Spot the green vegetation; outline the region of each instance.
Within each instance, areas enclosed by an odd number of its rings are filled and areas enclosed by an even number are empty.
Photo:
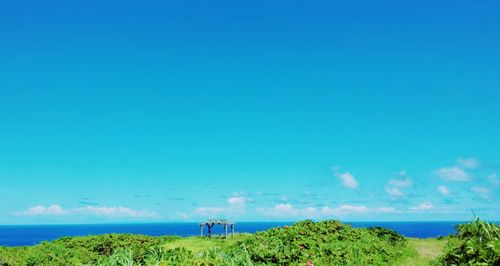
[[[430,265],[431,263],[435,264],[433,260],[442,255],[442,251],[448,240],[441,238],[438,239],[434,238],[428,238],[424,239],[414,238],[408,238],[408,242],[409,246],[415,250],[416,252],[415,256],[408,257],[401,265],[408,266]]]
[[[118,252],[122,250],[126,250],[131,253],[134,261],[143,263],[150,249],[159,246],[166,241],[170,241],[178,237],[155,237],[139,235],[125,234],[108,234],[82,237],[64,237],[52,242],[43,242],[35,246],[7,248],[5,247],[0,247],[0,265],[77,265],[94,263],[105,257],[112,257]]]
[[[411,255],[413,251],[409,248],[404,237],[390,230],[378,228],[372,229],[354,229],[337,221],[325,221],[316,223],[309,221],[304,221],[290,227],[274,228],[254,235],[244,241],[238,242],[236,246],[239,250],[245,250],[252,262],[257,264],[298,265],[304,265],[307,261],[311,261],[318,265],[381,265],[394,264],[402,257]]]
[[[500,265],[500,226],[483,221],[476,217],[471,223],[464,224],[457,226],[458,234],[454,237],[450,237],[444,251],[444,255],[439,258],[437,263],[443,265]]]
[[[111,234],[82,237],[65,237],[52,242],[44,242],[36,246],[24,247],[0,247],[0,265],[178,265],[304,265],[308,262],[321,265],[499,265],[499,231],[498,226],[475,219],[472,223],[459,226],[457,235],[439,239],[420,239],[406,238],[391,230],[378,227],[372,228],[354,228],[336,221],[324,221],[320,222],[304,221],[291,226],[279,227],[254,234],[241,234],[227,240],[218,238],[180,237],[156,237],[126,234]]]

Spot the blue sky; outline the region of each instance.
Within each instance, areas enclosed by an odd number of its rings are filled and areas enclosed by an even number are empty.
[[[472,218],[471,209],[482,218],[499,220],[500,162],[500,6],[499,1],[247,1],[182,1],[174,4],[167,1],[6,1],[0,2],[0,224],[195,221],[210,217],[227,217],[238,221],[318,219],[365,220],[462,220]]]

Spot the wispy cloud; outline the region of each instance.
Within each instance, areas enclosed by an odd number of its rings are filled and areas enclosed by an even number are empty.
[[[471,188],[471,191],[475,193],[482,198],[486,199],[490,197],[491,190],[485,187],[481,186],[475,186]]]
[[[252,201],[252,199],[242,196],[234,196],[229,198],[228,197],[227,202],[229,207],[229,211],[233,213],[237,213],[241,214],[246,212],[246,203]]]
[[[207,217],[212,218],[215,216],[225,212],[225,209],[221,207],[198,207],[200,208],[196,208],[193,213],[196,215],[201,216],[209,216]]]
[[[119,206],[117,207],[99,207],[89,206],[81,208],[68,209],[68,211],[59,205],[52,205],[47,207],[40,205],[36,205],[38,206],[31,207],[26,210],[21,212],[15,213],[15,215],[24,216],[67,216],[74,215],[97,216],[109,218],[147,218],[160,217],[157,213],[151,211],[145,210],[135,210]]]
[[[442,195],[447,196],[451,194],[450,190],[445,186],[443,185],[438,186],[437,188]]]
[[[480,161],[476,158],[467,158],[459,157],[456,161],[456,165],[448,167],[443,167],[433,172],[438,177],[446,181],[466,182],[471,180],[471,175],[465,170],[470,168],[470,170],[479,168],[481,165]]]
[[[377,207],[379,208],[375,208],[376,213],[377,212],[384,213],[391,213],[396,212],[395,208],[391,207]]]
[[[457,160],[457,165],[465,169],[474,169],[479,168],[481,164],[479,160],[476,158],[467,158],[459,157]]]
[[[337,167],[332,167],[335,177],[339,178],[339,179],[343,185],[344,186],[348,188],[353,189],[357,188],[359,185],[357,181],[353,175],[351,173],[347,172],[340,172],[339,169],[341,168]]]
[[[434,205],[429,201],[424,201],[426,202],[421,202],[418,206],[410,207],[409,209],[412,211],[422,211],[429,210],[434,208]]]
[[[234,192],[231,197],[226,199],[227,205],[221,206],[214,206],[216,207],[209,206],[205,206],[194,209],[191,214],[186,214],[184,215],[190,217],[203,216],[211,218],[215,218],[216,216],[234,214],[241,214],[245,213],[246,202],[252,202],[253,199],[245,197],[243,192]]]
[[[227,199],[228,204],[231,206],[242,206],[244,205],[246,201],[244,197],[240,196],[238,197],[231,197]]]
[[[386,193],[391,197],[394,198],[401,198],[406,196],[405,191],[404,193],[403,188],[408,188],[413,186],[413,183],[411,179],[405,170],[403,170],[398,173],[399,178],[391,179],[388,181],[388,185],[385,188]]]
[[[392,213],[397,211],[394,208],[390,207],[380,207],[372,208],[362,205],[352,205],[346,204],[337,206],[333,208],[326,205],[319,209],[315,207],[296,208],[291,204],[278,204],[271,208],[257,208],[256,211],[261,214],[268,217],[294,218],[292,217],[309,218],[327,217],[336,216],[344,216],[360,214],[367,213]]]
[[[404,197],[405,195],[403,191],[399,188],[395,187],[386,187],[385,190],[389,196],[396,198]]]
[[[394,208],[385,206],[379,207],[375,207],[371,208],[364,205],[359,205],[343,204],[336,207],[330,207],[326,205],[319,209],[313,207],[297,208],[291,204],[278,204],[271,208],[257,208],[257,212],[263,215],[268,217],[291,218],[317,218],[321,217],[325,218],[336,217],[338,216],[343,217],[351,215],[356,215],[370,213],[394,213],[398,212]]]
[[[364,213],[369,211],[369,208],[365,206],[361,205],[341,205],[337,207],[332,209],[325,205],[322,209],[322,213],[327,215],[330,214],[337,215],[341,215],[355,213]]]
[[[389,180],[389,184],[393,186],[400,187],[411,187],[413,184],[412,180],[408,177],[407,177],[403,179],[393,179]]]
[[[393,213],[397,212],[395,208],[391,207],[381,206],[383,207],[373,207],[375,208],[368,207],[364,205],[353,205],[346,204],[333,208],[331,208],[327,206],[324,206],[321,210],[322,214],[325,215],[329,215],[344,216],[352,214],[375,213]]]
[[[453,167],[444,167],[439,169],[435,171],[435,174],[440,178],[447,181],[456,181],[461,182],[470,181],[471,178],[469,174],[465,172],[462,168],[455,166]]]
[[[286,203],[280,203],[271,208],[256,208],[256,212],[268,217],[301,217],[312,218],[318,216],[318,210],[314,207],[299,208],[295,208],[292,204]]]
[[[117,207],[101,207],[87,206],[87,207],[75,209],[71,212],[79,214],[86,214],[105,217],[112,218],[121,218],[125,217],[142,218],[147,218],[160,217],[157,213],[151,211],[145,210],[135,210],[119,206]]]
[[[24,216],[60,216],[67,215],[68,211],[64,210],[60,205],[52,205],[48,207],[42,206],[43,205],[39,205],[31,207],[24,211],[15,213],[15,215]]]

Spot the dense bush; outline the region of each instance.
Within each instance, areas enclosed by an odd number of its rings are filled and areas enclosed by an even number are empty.
[[[82,237],[64,237],[52,242],[43,242],[35,246],[14,248],[0,248],[0,265],[76,265],[96,263],[100,258],[111,256],[118,250],[126,249],[133,255],[132,258],[135,263],[144,264],[146,257],[146,253],[151,247],[158,246],[167,241],[174,239],[176,237],[156,237],[140,235],[126,234],[107,234]]]
[[[5,265],[96,265],[107,266],[130,265],[196,265],[200,266],[217,265],[305,265],[309,260],[316,265],[392,265],[414,251],[407,246],[405,238],[391,230],[380,228],[356,229],[336,221],[324,221],[320,222],[304,221],[291,226],[275,228],[248,236],[243,236],[231,241],[191,238],[182,245],[176,245],[177,241],[183,242],[181,238],[169,237],[151,237],[139,235],[117,234],[82,237],[65,237],[52,242],[47,242],[31,247],[9,248],[0,248],[0,261]],[[186,246],[186,242],[192,244]]]
[[[403,236],[392,230],[380,227],[370,227],[372,228],[368,228],[369,232],[374,235],[387,241],[392,244],[398,244],[406,242],[406,238]]]
[[[500,266],[500,226],[495,224],[483,221],[476,217],[472,222],[465,224],[457,225],[457,235],[449,238],[444,254],[437,262],[438,264],[447,265],[491,265]]]
[[[304,221],[289,227],[274,228],[263,232],[257,233],[244,241],[237,243],[237,248],[241,250],[247,250],[252,261],[259,264],[292,265],[296,264],[303,265],[309,260],[317,265],[383,265],[392,264],[404,255],[412,252],[407,246],[404,237],[388,229],[383,230],[356,229],[336,221],[329,220],[320,222]],[[383,237],[377,236],[378,231]]]

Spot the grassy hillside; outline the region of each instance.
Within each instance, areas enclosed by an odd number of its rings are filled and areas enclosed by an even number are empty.
[[[406,238],[390,230],[382,228],[354,228],[336,221],[324,221],[320,222],[304,221],[291,226],[274,228],[254,234],[240,234],[228,240],[213,238],[186,237],[156,237],[126,234],[112,234],[82,237],[65,237],[52,242],[44,242],[38,245],[27,247],[0,247],[0,265],[306,265],[307,261],[319,265],[460,265],[465,262],[458,259],[476,260],[474,265],[493,265],[500,255],[498,238],[491,234],[487,240],[481,230],[482,242],[476,244],[475,254],[466,246],[478,231],[483,229],[476,226],[460,226],[467,229],[469,233],[442,239],[418,239]],[[499,226],[482,223],[495,232]],[[462,256],[460,252],[470,252],[469,256]],[[468,239],[460,239],[466,235]],[[478,229],[471,233],[472,228]]]
[[[414,255],[409,257],[402,261],[401,265],[408,266],[429,265],[437,258],[443,254],[443,249],[447,242],[447,239],[442,239],[430,238],[424,239],[412,238],[408,238],[408,243],[411,248],[417,252]]]

